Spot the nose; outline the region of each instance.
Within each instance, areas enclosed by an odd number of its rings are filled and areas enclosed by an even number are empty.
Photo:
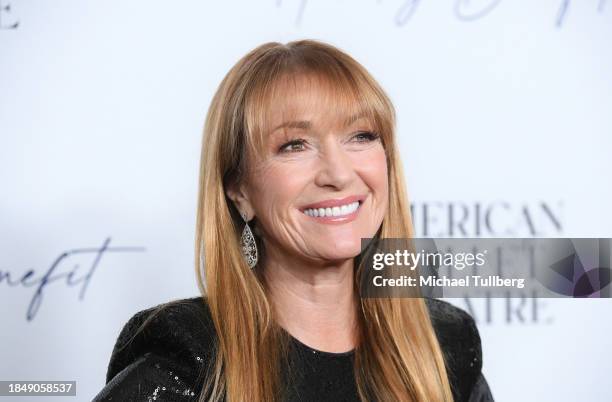
[[[322,187],[329,186],[339,188],[345,188],[353,179],[355,174],[353,162],[345,149],[334,139],[329,141],[320,149],[317,169],[315,177],[315,184]]]

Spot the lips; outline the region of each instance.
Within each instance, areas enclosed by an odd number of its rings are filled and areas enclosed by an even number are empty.
[[[300,210],[303,212],[308,209],[328,208],[339,207],[345,205],[350,204],[357,201],[361,204],[367,195],[354,195],[343,198],[330,199],[310,204],[301,207]]]

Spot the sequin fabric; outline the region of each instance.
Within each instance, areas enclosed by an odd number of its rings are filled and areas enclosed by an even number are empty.
[[[199,297],[175,301],[138,312],[125,324],[114,346],[107,371],[106,384],[93,401],[174,402],[197,401],[205,379],[206,371],[214,353],[216,336],[206,301]],[[443,351],[455,402],[493,402],[492,394],[482,373],[481,342],[474,320],[464,311],[444,301],[433,299],[425,299],[433,325]],[[315,350],[291,337],[290,364],[284,374],[287,402],[359,401],[353,370],[354,352],[332,353]]]

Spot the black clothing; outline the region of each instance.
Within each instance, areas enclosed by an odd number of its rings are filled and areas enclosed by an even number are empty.
[[[137,312],[127,323],[119,335],[111,356],[106,379],[107,384],[95,398],[93,402],[110,401],[162,401],[177,402],[196,401],[204,381],[207,362],[211,362],[216,334],[206,300],[200,297],[181,300],[161,310],[155,315],[151,315],[156,307]],[[425,299],[435,331],[444,354],[450,381],[455,402],[485,402],[494,401],[482,372],[481,347],[480,338],[474,321],[468,313],[444,301],[435,299]],[[294,402],[335,401],[359,401],[353,371],[354,351],[342,353],[333,353],[314,350],[291,336],[290,360],[298,370],[288,385],[289,401]],[[152,318],[135,338],[129,342],[146,318]]]

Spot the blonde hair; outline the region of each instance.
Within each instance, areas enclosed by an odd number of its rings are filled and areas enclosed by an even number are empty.
[[[218,338],[213,362],[199,400],[272,402],[282,400],[282,363],[287,356],[288,335],[276,324],[259,265],[252,271],[244,261],[239,241],[244,222],[226,194],[226,187],[243,179],[249,167],[248,156],[261,154],[267,131],[267,107],[278,93],[281,82],[290,82],[298,76],[314,77],[331,92],[340,113],[364,113],[381,137],[387,158],[389,177],[389,206],[375,238],[413,238],[413,230],[401,163],[395,141],[395,113],[392,103],[381,87],[359,63],[335,47],[315,40],[301,40],[285,44],[267,43],[254,49],[237,62],[223,79],[213,98],[206,119],[202,144],[195,249],[198,284],[203,295],[207,299]],[[360,343],[355,349],[354,372],[361,400],[398,401],[453,401],[442,352],[433,329],[423,298],[359,298]],[[355,260],[355,291],[358,295],[362,270],[360,255]],[[257,242],[265,257],[262,242]]]

